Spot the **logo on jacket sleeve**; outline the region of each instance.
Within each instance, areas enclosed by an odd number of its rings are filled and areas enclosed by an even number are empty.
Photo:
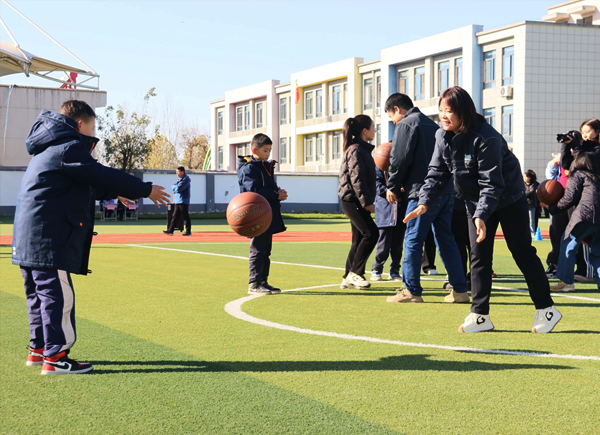
[[[465,154],[464,161],[465,166],[469,165],[469,164],[471,160],[471,155],[469,154]]]

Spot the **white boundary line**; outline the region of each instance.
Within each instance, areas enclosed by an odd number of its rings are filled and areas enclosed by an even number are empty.
[[[154,249],[188,253],[238,259],[248,261],[248,257],[230,255],[226,254],[212,253],[200,251],[178,249],[144,245],[132,244],[127,244],[127,246],[150,249]],[[271,261],[271,264],[276,264],[294,266],[308,267],[324,269],[345,271],[344,268],[316,265],[294,263],[275,261]],[[590,298],[579,296],[575,296],[563,294],[552,293],[551,296],[595,302],[600,302],[600,299]],[[498,290],[510,291],[520,293],[530,293],[526,290],[523,290],[497,286],[493,286],[492,288]],[[438,281],[442,282],[447,281],[444,279],[440,279],[425,277],[421,277],[421,281]],[[388,283],[398,283],[394,281],[380,281],[379,284]]]
[[[224,308],[227,313],[234,317],[244,321],[272,328],[307,334],[337,338],[342,339],[364,341],[368,342],[411,347],[426,348],[486,354],[494,354],[514,356],[528,356],[545,358],[600,361],[600,356],[565,355],[557,354],[549,354],[534,352],[526,352],[490,349],[483,349],[463,347],[408,342],[382,339],[364,336],[360,336],[300,328],[273,322],[254,317],[242,311],[241,307],[246,302],[257,298],[264,295],[251,295],[233,301],[226,304]],[[340,284],[331,284],[320,286],[308,287],[286,290],[283,292],[289,292],[319,288],[338,286]]]

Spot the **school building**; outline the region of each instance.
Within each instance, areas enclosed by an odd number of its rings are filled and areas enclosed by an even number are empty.
[[[504,136],[521,162],[523,170],[532,169],[543,179],[544,170],[553,152],[557,152],[556,134],[577,128],[584,119],[600,116],[600,81],[595,79],[600,68],[600,1],[574,0],[549,7],[541,21],[525,21],[489,30],[480,25],[472,25],[383,49],[379,60],[364,62],[363,58],[355,57],[290,74],[286,82],[271,80],[226,92],[225,98],[211,103],[211,170],[235,171],[237,155],[248,155],[251,137],[259,131],[269,135],[274,143],[272,158],[280,162],[280,172],[336,173],[339,169],[343,143],[341,132],[345,119],[361,113],[369,115],[377,126],[376,144],[391,141],[394,126],[382,108],[388,95],[397,91],[409,95],[422,112],[437,122],[439,97],[446,88],[456,85],[461,86],[469,92],[481,114]]]

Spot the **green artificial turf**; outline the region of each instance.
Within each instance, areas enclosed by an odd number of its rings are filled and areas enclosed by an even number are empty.
[[[247,296],[247,261],[235,258],[122,245],[94,245],[91,260],[92,276],[74,276],[79,338],[71,356],[94,363],[95,371],[88,375],[41,377],[38,367],[24,367],[28,331],[26,307],[19,268],[10,265],[10,247],[0,247],[0,343],[1,433],[155,433],[326,434],[405,433],[410,434],[551,433],[594,433],[597,429],[600,394],[600,362],[520,356],[483,354],[347,340],[274,329],[233,318],[223,310],[228,302]],[[285,289],[331,284],[335,286],[262,297],[246,302],[241,309],[258,318],[308,329],[418,343],[564,354],[600,356],[599,320],[600,296],[595,284],[577,284],[578,291],[570,295],[597,298],[599,302],[554,298],[564,318],[552,334],[530,334],[534,308],[527,295],[495,290],[490,314],[497,330],[486,334],[460,334],[455,331],[469,311],[468,305],[443,304],[442,281],[423,281],[425,304],[387,304],[385,300],[397,285],[383,282],[365,291],[339,289],[342,270],[301,266],[318,265],[343,269],[348,242],[297,243],[275,242],[273,250],[270,282]],[[496,241],[494,269],[500,276],[495,285],[524,289],[524,283],[503,241]],[[171,243],[146,246],[248,257],[247,243]],[[543,259],[549,248],[548,241],[536,244]],[[438,270],[444,270],[438,257]]]

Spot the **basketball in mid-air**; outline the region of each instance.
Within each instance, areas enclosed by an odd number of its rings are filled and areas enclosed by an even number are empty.
[[[267,200],[262,196],[253,192],[245,192],[237,195],[232,199],[227,208],[226,214],[228,223],[235,233],[250,238],[256,237],[264,233],[270,226],[272,219],[272,210]]]
[[[382,171],[387,172],[389,168],[390,164],[390,155],[392,146],[390,142],[379,145],[376,149],[373,154],[373,158],[377,167]]]
[[[562,185],[558,181],[554,180],[546,180],[541,183],[537,189],[537,195],[540,202],[547,205],[551,205],[555,204],[563,197],[564,193],[564,189]]]

